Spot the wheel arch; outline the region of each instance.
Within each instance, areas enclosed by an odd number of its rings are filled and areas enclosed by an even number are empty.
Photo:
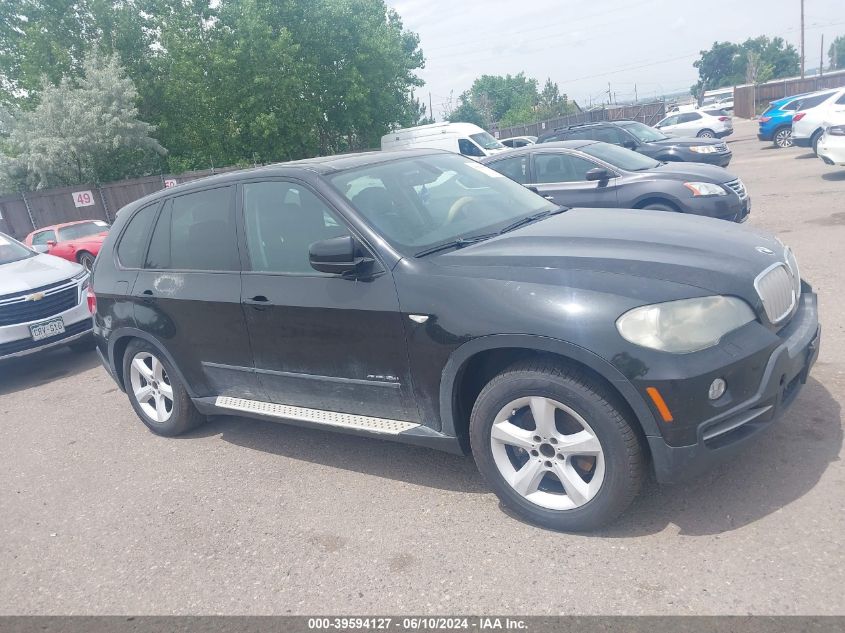
[[[527,358],[540,356],[576,366],[585,370],[606,386],[610,392],[618,396],[621,405],[637,423],[644,436],[661,434],[649,407],[627,378],[608,362],[583,347],[558,339],[532,335],[491,335],[469,341],[454,351],[442,372],[440,403],[441,428],[443,433],[457,437],[464,451],[469,451],[468,427],[472,405],[483,387],[493,376],[514,363]]]
[[[189,382],[185,380],[184,376],[175,360],[159,340],[148,333],[135,328],[121,328],[112,333],[109,338],[108,349],[109,361],[114,370],[118,383],[122,390],[126,391],[125,377],[123,373],[123,361],[127,347],[134,339],[139,339],[149,343],[156,348],[175,370],[178,378],[190,396],[194,398],[196,394]]]
[[[668,196],[652,194],[645,194],[632,205],[634,209],[642,209],[651,204],[662,204],[670,206],[676,211],[681,212],[681,207],[676,200]]]

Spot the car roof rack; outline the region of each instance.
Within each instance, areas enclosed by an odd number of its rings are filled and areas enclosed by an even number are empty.
[[[590,122],[578,123],[566,126],[556,128],[552,131],[557,131],[573,129],[581,127],[597,125],[607,123],[607,121],[594,121]]]

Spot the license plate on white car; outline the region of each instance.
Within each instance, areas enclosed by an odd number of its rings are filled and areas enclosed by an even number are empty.
[[[38,341],[65,333],[65,326],[62,318],[58,318],[30,325],[31,336],[34,341]]]

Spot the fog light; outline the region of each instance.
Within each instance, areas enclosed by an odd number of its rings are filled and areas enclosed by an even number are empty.
[[[726,390],[726,381],[720,378],[716,378],[711,384],[709,388],[708,395],[711,400],[716,400],[724,394]]]

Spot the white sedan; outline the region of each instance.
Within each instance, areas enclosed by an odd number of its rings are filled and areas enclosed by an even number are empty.
[[[818,156],[827,164],[832,165],[845,166],[845,124],[839,125],[831,125],[826,128],[824,133],[820,138],[818,142],[817,149]]]

